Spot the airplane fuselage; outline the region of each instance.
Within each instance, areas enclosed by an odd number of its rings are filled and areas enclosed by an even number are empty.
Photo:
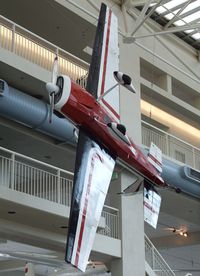
[[[136,171],[147,179],[153,184],[158,186],[163,187],[167,186],[157,171],[149,162],[146,157],[127,135],[125,141],[118,136],[113,133],[108,125],[110,123],[115,121],[115,120],[90,93],[71,80],[67,76],[62,76],[64,82],[62,94],[59,98],[55,103],[55,108],[71,121],[76,127],[84,129],[88,133],[98,142],[108,149],[111,154],[122,161],[125,165],[134,171]],[[129,143],[126,142],[128,139]]]

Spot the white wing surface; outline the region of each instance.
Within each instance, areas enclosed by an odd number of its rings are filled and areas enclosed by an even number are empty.
[[[83,271],[85,271],[94,240],[96,232],[99,222],[105,199],[108,189],[114,168],[115,161],[108,153],[81,130],[79,136],[76,164],[74,185],[72,198],[70,218],[68,237],[66,252],[66,261],[69,262]]]
[[[113,75],[114,71],[119,71],[119,58],[118,35],[118,22],[117,18],[109,8],[104,4],[102,4],[98,23],[94,45],[93,50],[92,61],[90,67],[88,79],[88,84],[86,90],[93,94],[94,98],[98,98],[102,95],[108,90],[112,88],[117,83]],[[114,119],[118,122],[120,118],[119,113],[119,86],[114,87],[110,93],[103,98],[100,103],[104,106]]]

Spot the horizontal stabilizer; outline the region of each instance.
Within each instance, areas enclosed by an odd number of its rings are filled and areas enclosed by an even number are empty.
[[[145,183],[144,188],[144,220],[149,224],[156,229],[160,210],[161,201],[161,197],[156,191],[153,187],[153,186],[147,183]]]

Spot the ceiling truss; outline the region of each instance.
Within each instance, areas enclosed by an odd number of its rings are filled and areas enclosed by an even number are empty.
[[[200,50],[200,0],[180,0],[176,1],[177,5],[174,5],[175,1],[173,0],[152,0],[140,1],[131,0],[122,2],[122,5],[126,6],[127,11],[137,8],[140,12],[133,29],[124,39],[124,43],[131,43],[138,39],[150,36],[154,36],[163,35],[167,34],[174,33],[182,39],[198,50]],[[162,26],[162,30],[160,32],[150,33],[151,34],[141,36],[136,34],[139,29],[145,22],[149,18],[153,19]]]

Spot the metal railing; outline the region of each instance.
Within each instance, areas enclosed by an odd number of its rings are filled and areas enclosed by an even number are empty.
[[[102,212],[102,217],[104,217],[105,221],[105,228],[99,230],[98,233],[114,238],[119,239],[119,210],[115,208],[105,205],[104,204],[104,208]],[[110,227],[111,226],[113,227]]]
[[[34,159],[0,147],[0,185],[8,188],[9,189],[53,202],[68,206],[70,206],[71,200],[71,196],[73,184],[73,173],[45,163]],[[105,205],[102,212],[102,215],[105,219],[105,229],[100,229],[99,233],[107,236],[119,239],[119,210]]]
[[[153,244],[145,234],[145,257],[146,261],[155,273],[156,275],[161,276],[175,276],[175,274],[158,251]]]
[[[82,86],[82,87],[86,87],[87,75],[89,64],[71,54],[58,47],[44,39],[20,26],[0,15],[0,47],[12,52],[19,56],[20,56],[31,62],[40,66],[45,69],[51,71],[54,58],[56,54],[58,55],[59,69],[60,74],[64,74],[67,75]]]
[[[165,155],[170,157],[195,169],[200,170],[200,149],[176,137],[153,126],[146,122],[142,121],[142,144],[148,147],[149,147],[151,142],[155,143],[162,151]]]

